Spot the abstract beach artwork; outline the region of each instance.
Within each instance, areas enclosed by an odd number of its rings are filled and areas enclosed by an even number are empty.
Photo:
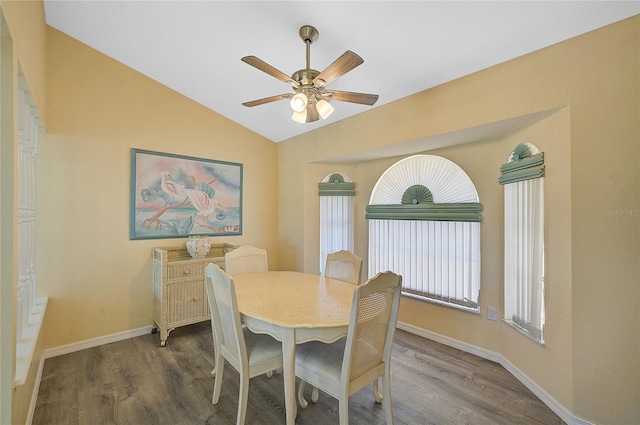
[[[130,239],[184,238],[192,235],[225,236],[242,234],[242,185],[243,169],[242,164],[135,149],[131,150],[131,176]]]

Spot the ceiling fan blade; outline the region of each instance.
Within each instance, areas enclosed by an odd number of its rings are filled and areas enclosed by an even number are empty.
[[[341,76],[363,63],[363,59],[352,51],[347,51],[333,62],[314,79],[314,86],[318,80],[323,80],[325,85],[327,85]]]
[[[313,103],[309,103],[307,107],[307,112],[306,121],[307,123],[311,122],[318,121],[319,117],[319,113],[318,112],[315,104]]]
[[[281,95],[277,95],[264,98],[246,102],[245,102],[241,104],[247,107],[251,107],[260,105],[283,99],[291,98],[294,95],[290,94],[279,94]]]
[[[246,56],[241,59],[242,61],[272,76],[284,82],[295,83],[295,82],[292,78],[258,58],[254,56]]]
[[[379,96],[374,94],[358,93],[354,92],[340,91],[333,91],[328,91],[324,94],[332,100],[348,102],[369,105],[375,104]]]

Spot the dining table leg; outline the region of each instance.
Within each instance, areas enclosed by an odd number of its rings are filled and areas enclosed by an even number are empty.
[[[295,354],[296,350],[295,337],[295,328],[285,328],[282,341],[283,359],[283,373],[286,415],[286,425],[294,425],[297,414],[297,408],[295,390]]]

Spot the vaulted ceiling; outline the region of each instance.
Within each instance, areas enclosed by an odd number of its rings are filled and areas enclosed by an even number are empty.
[[[640,1],[268,1],[186,1],[44,0],[46,22],[53,27],[269,139],[278,142],[371,109],[640,13]],[[289,85],[241,61],[243,56],[254,55],[288,75],[306,67],[306,46],[297,33],[302,25],[314,25],[320,36],[310,47],[311,68],[321,71],[348,49],[364,58],[364,63],[332,82],[329,89],[379,94],[374,106],[334,101],[335,112],[325,120],[302,124],[292,121],[289,101],[282,100],[250,108],[242,106],[243,102],[293,91]]]

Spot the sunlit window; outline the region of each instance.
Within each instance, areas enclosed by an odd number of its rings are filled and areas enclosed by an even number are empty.
[[[416,155],[399,161],[384,172],[374,187],[367,210],[367,218],[369,222],[369,277],[381,271],[390,270],[403,276],[403,295],[418,299],[447,305],[475,312],[479,312],[480,270],[480,231],[481,207],[475,187],[469,177],[458,165],[443,157],[430,155]]]

